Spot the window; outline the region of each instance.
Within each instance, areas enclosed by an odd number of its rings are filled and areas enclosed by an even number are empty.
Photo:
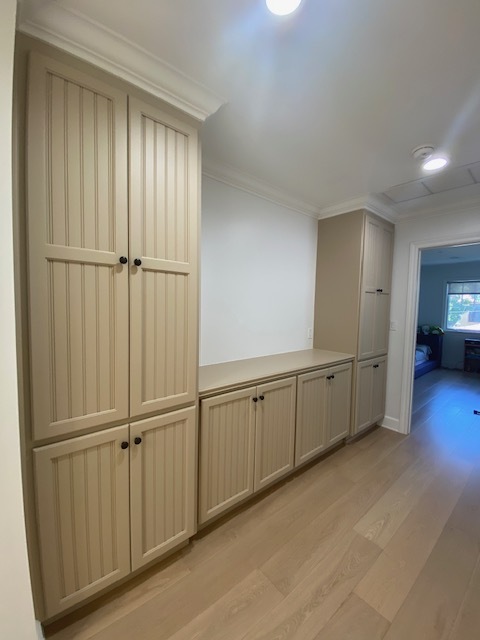
[[[446,327],[448,330],[461,331],[469,331],[480,332],[480,281],[457,281],[457,282],[447,282]]]

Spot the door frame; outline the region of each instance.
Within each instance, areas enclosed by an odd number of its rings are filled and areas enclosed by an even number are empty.
[[[425,249],[440,247],[466,245],[480,243],[480,235],[468,235],[451,236],[428,240],[413,241],[410,245],[407,288],[405,335],[403,359],[403,367],[400,400],[400,427],[400,433],[409,434],[411,430],[414,372],[414,358],[416,339],[420,285],[421,251]]]

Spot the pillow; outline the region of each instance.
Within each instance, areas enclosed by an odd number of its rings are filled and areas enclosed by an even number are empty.
[[[432,354],[432,350],[429,345],[417,344],[416,346],[416,350],[419,351],[423,352],[425,355],[429,355]]]

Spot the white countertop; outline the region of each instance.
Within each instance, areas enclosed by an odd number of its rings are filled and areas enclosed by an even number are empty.
[[[354,356],[350,354],[317,349],[304,350],[210,365],[201,366],[199,370],[199,396],[203,397],[218,392],[229,390],[247,385],[288,375],[331,366],[354,360]]]

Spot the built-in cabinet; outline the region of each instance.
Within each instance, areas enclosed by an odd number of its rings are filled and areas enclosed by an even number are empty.
[[[348,435],[350,430],[351,409],[350,405],[352,376],[352,366],[350,362],[335,367],[298,375],[295,462],[296,466],[300,465],[313,458]]]
[[[356,433],[383,419],[385,411],[386,373],[387,357],[383,357],[359,362],[357,365],[356,380],[357,391],[355,407],[355,417]]]
[[[316,283],[314,344],[315,348],[341,350],[356,354],[357,363],[367,362],[374,367],[373,359],[387,355],[388,349],[394,228],[392,224],[364,211],[356,211],[319,221]],[[368,384],[365,377],[369,367],[355,366],[353,397],[355,410],[352,414],[352,435],[377,422],[383,417],[385,397],[385,359],[378,367],[382,375],[375,369],[376,375],[371,377],[372,391],[374,395],[374,409],[366,409],[370,405],[364,394],[364,390]]]
[[[44,618],[58,614],[187,540],[196,530],[196,429],[198,304],[197,300],[198,132],[190,123],[163,110],[157,101],[146,102],[60,61],[31,54],[29,74],[27,128],[27,215],[32,434],[37,521],[44,600]]]
[[[297,467],[314,458],[346,437],[349,433],[350,419],[352,366],[351,362],[344,362],[338,365],[251,386],[227,393],[220,393],[201,399],[200,450],[199,523],[205,523],[293,471]],[[253,372],[257,371],[263,364],[252,359]]]

